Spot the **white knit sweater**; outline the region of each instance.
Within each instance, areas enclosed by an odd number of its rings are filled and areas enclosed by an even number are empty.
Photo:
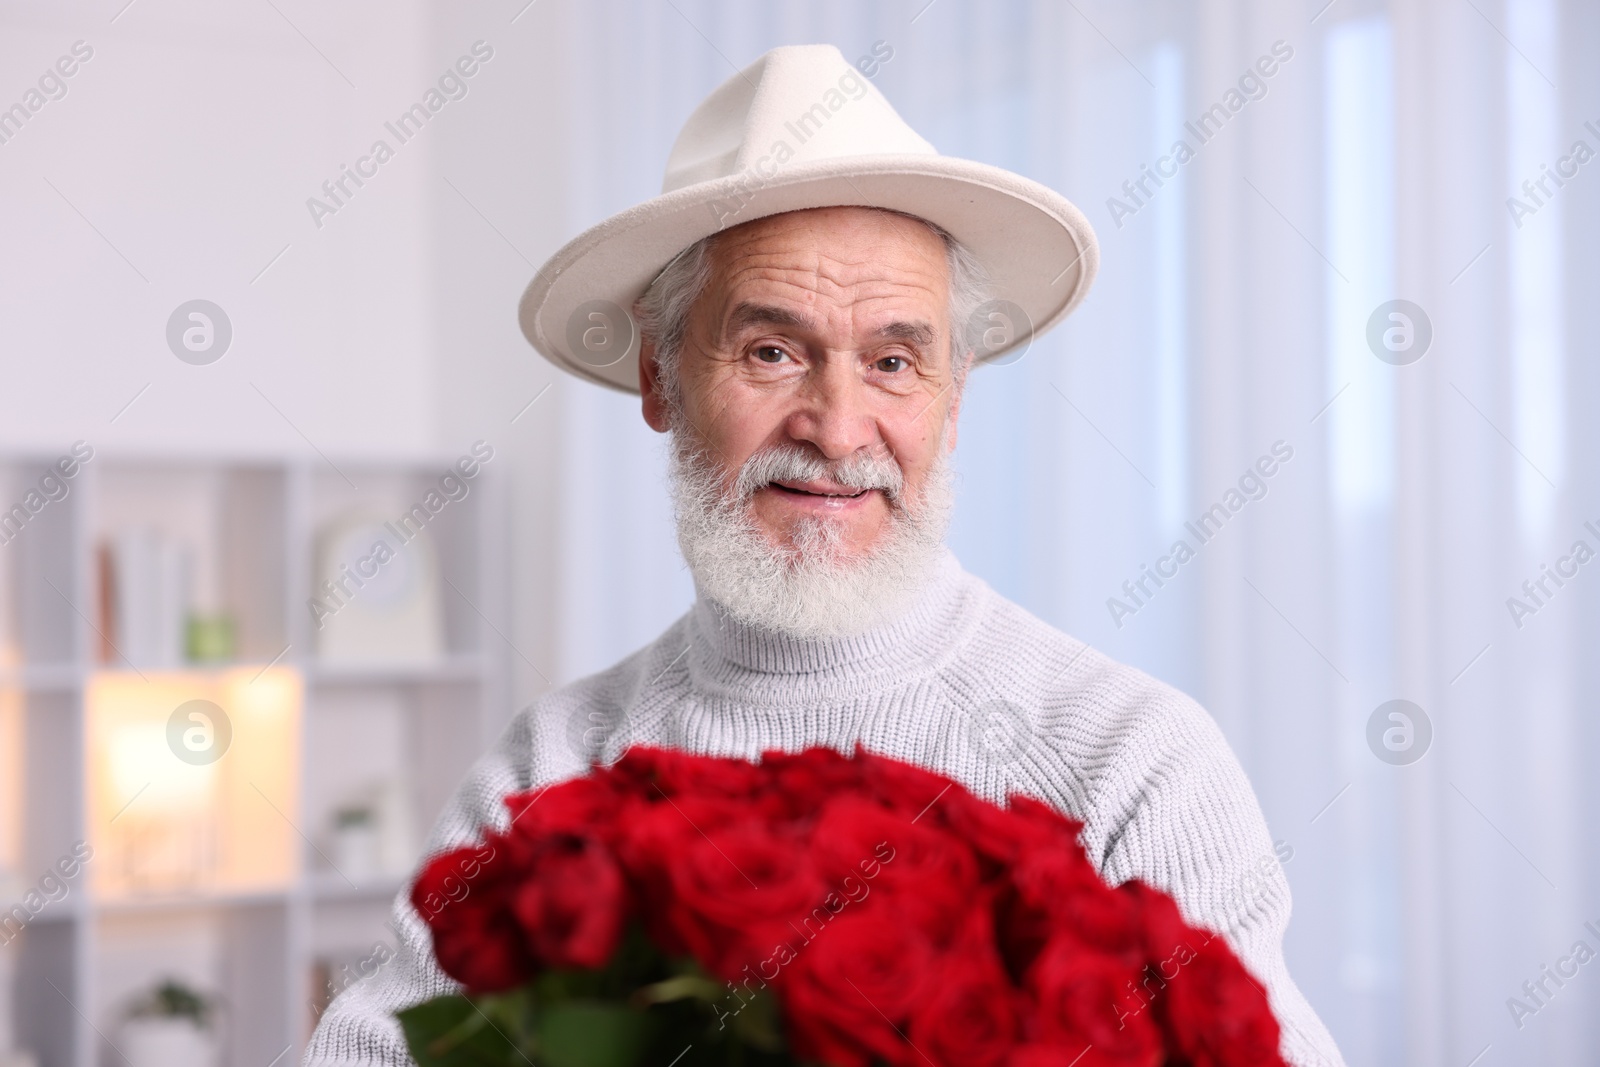
[[[507,825],[501,797],[582,773],[591,758],[612,759],[630,742],[744,757],[823,744],[849,751],[856,744],[929,767],[996,801],[1018,791],[1046,800],[1085,824],[1081,840],[1104,877],[1114,884],[1137,877],[1172,894],[1189,922],[1221,932],[1252,972],[1266,984],[1282,1030],[1282,1054],[1297,1067],[1343,1067],[1335,1042],[1287,973],[1280,943],[1290,915],[1290,892],[1252,788],[1213,719],[1190,698],[1065,636],[997,594],[947,553],[912,609],[892,623],[850,640],[799,640],[746,626],[703,599],[654,642],[610,669],[544,695],[517,716],[493,749],[477,763],[440,818],[429,843],[429,854],[473,841],[480,827]],[[454,989],[432,959],[427,931],[402,891],[393,910],[400,951],[377,974],[346,989],[325,1013],[306,1052],[305,1065],[410,1064],[394,1011]]]

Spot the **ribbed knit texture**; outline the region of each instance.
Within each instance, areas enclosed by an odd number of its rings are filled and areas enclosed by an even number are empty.
[[[967,573],[948,552],[911,609],[892,623],[852,639],[800,640],[749,627],[702,599],[653,643],[612,668],[542,696],[516,717],[493,749],[478,761],[440,818],[427,847],[430,854],[475,841],[481,826],[506,827],[503,796],[582,774],[591,758],[614,759],[630,742],[666,745],[701,753],[753,757],[770,749],[797,750],[820,744],[851,752],[856,744],[930,768],[997,802],[1017,791],[1045,800],[1085,824],[1081,840],[1104,877],[1113,885],[1137,877],[1172,894],[1188,922],[1220,932],[1268,991],[1282,1030],[1283,1056],[1300,1067],[1343,1067],[1332,1037],[1287,974],[1281,940],[1290,915],[1290,891],[1250,784],[1214,721],[1190,698],[1048,626]],[[392,921],[401,938],[400,952],[379,973],[348,988],[324,1014],[305,1057],[306,1065],[411,1064],[394,1011],[455,989],[433,962],[428,932],[402,891]]]

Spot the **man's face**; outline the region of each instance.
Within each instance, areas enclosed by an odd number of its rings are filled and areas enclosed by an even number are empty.
[[[948,318],[949,280],[944,243],[915,220],[859,208],[826,208],[787,213],[727,230],[711,246],[711,278],[691,313],[678,368],[683,414],[710,460],[720,466],[729,484],[749,457],[770,447],[799,447],[830,463],[863,454],[891,461],[901,469],[904,500],[917,500],[942,447],[954,447],[955,395]],[[751,517],[775,546],[790,547],[796,529],[809,520],[837,527],[839,549],[848,557],[870,552],[889,523],[891,503],[883,489],[857,491],[825,477],[803,480],[781,479],[756,490],[750,502]],[[653,352],[647,347],[640,360],[645,419],[659,432],[671,429],[670,411],[655,382]]]

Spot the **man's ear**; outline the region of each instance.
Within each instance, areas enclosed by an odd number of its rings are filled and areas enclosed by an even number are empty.
[[[650,427],[658,432],[667,432],[670,427],[666,406],[659,390],[654,341],[647,337],[642,339],[638,363],[643,418]]]

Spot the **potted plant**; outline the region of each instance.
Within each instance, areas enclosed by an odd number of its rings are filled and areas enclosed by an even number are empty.
[[[175,979],[167,978],[129,1007],[121,1033],[121,1051],[131,1067],[214,1067],[216,1056],[213,1030],[216,1011],[213,1000]]]
[[[371,804],[359,802],[345,805],[334,811],[332,842],[336,869],[345,877],[364,882],[376,876],[382,869],[382,849],[378,813]]]

